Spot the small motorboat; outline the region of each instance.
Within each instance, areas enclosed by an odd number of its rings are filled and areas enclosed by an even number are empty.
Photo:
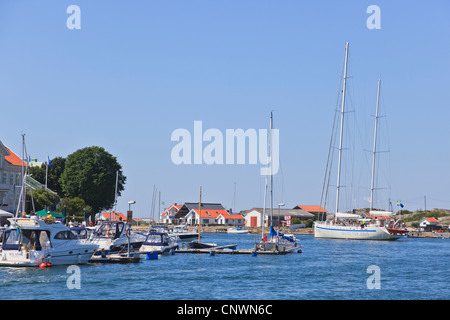
[[[170,250],[179,248],[178,241],[179,239],[175,236],[171,236],[165,231],[161,230],[151,229],[147,235],[141,246],[139,250],[140,253],[156,252],[161,253],[168,253]]]
[[[231,228],[233,227],[227,229],[227,233],[238,234],[247,234],[248,232],[248,230],[247,229],[243,229],[239,227],[235,228]]]
[[[180,240],[181,239],[185,239],[198,237],[198,232],[194,230],[190,231],[188,231],[188,229],[186,225],[177,225],[179,226],[174,226],[172,230],[168,233],[171,235],[178,236]]]

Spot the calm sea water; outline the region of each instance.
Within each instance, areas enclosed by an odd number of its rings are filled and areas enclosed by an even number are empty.
[[[142,300],[212,300],[292,300],[349,299],[353,300],[422,299],[432,300],[441,299],[450,299],[450,239],[434,239],[406,238],[391,242],[333,240],[329,239],[316,239],[311,236],[298,236],[299,241],[303,248],[303,253],[280,256],[222,255],[210,256],[206,254],[179,254],[162,256],[157,260],[144,260],[135,264],[96,264],[80,266],[81,274],[80,289],[69,289],[66,282],[73,273],[67,273],[67,267],[54,267],[46,269],[32,268],[0,268],[1,299],[121,300],[125,299]],[[220,245],[237,243],[239,248],[251,248],[256,240],[254,235],[205,234],[202,242],[216,242]],[[366,280],[374,274],[368,272],[368,266],[379,266],[380,289],[368,289]]]

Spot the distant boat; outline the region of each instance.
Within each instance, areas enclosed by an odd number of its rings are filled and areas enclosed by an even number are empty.
[[[366,240],[395,240],[401,237],[402,232],[395,228],[390,217],[393,213],[384,211],[372,211],[374,183],[375,157],[376,151],[377,128],[380,88],[381,80],[378,81],[378,92],[375,122],[375,128],[373,152],[371,193],[370,204],[370,217],[364,217],[358,214],[339,212],[339,208],[340,182],[343,134],[343,128],[344,116],[346,112],[345,105],[348,53],[349,45],[347,41],[345,52],[344,70],[342,96],[340,116],[339,156],[338,161],[337,184],[336,207],[334,218],[326,221],[316,221],[314,224],[314,233],[316,238],[330,238],[343,239]],[[330,152],[333,147],[330,143]],[[329,176],[328,171],[325,176]]]
[[[122,221],[105,221],[98,224],[95,228],[90,237],[86,242],[96,244],[99,246],[99,251],[102,250],[109,252],[117,252],[122,251],[128,247],[128,243],[130,243],[130,248],[133,249],[138,250],[141,246],[145,239],[145,235],[135,232],[130,229],[129,240],[126,231],[126,224]]]
[[[236,234],[247,234],[248,232],[248,230],[247,229],[243,229],[239,227],[235,228],[234,228],[231,227],[227,229],[227,233]]]
[[[4,232],[2,245],[0,253],[0,265],[5,266],[31,267],[58,265],[86,264],[97,249],[99,245],[85,243],[80,240],[71,232],[69,228],[60,223],[47,224],[45,221],[27,218],[9,218],[11,225],[2,232]]]
[[[198,232],[194,230],[190,231],[188,231],[188,229],[186,225],[180,225],[178,226],[174,226],[172,230],[170,232],[169,230],[169,235],[176,236],[177,236],[181,239],[185,239],[198,237]]]
[[[153,252],[164,253],[168,252],[173,249],[177,249],[179,247],[178,242],[178,237],[174,236],[170,236],[169,233],[163,230],[151,229],[147,235],[139,250],[140,253],[147,252]]]

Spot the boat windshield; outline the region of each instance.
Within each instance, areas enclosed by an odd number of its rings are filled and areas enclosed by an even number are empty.
[[[119,222],[115,223],[105,223],[98,226],[94,233],[97,236],[106,237],[115,239],[119,238],[122,233],[124,229],[124,223],[122,222]]]
[[[2,249],[7,250],[17,250],[21,249],[42,250],[48,249],[51,245],[50,239],[50,235],[49,231],[45,230],[23,229],[18,228],[16,229],[11,229],[5,231],[4,237],[2,245]]]
[[[164,235],[160,233],[151,233],[149,234],[148,234],[146,239],[144,243],[147,244],[158,244],[167,243],[168,241],[167,236]]]

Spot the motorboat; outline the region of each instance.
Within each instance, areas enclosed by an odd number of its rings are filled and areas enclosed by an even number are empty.
[[[126,224],[122,221],[105,221],[97,225],[87,242],[99,245],[98,246],[98,251],[108,252],[109,253],[127,250],[129,245],[131,250],[139,250],[146,237],[145,235],[126,228]]]
[[[243,229],[239,227],[235,228],[231,228],[233,227],[227,229],[227,233],[234,234],[247,234],[248,232],[248,230],[247,229]]]
[[[194,230],[190,231],[188,229],[186,225],[177,225],[179,226],[174,226],[170,232],[168,233],[171,235],[180,237],[178,238],[180,239],[186,239],[198,237],[198,232]]]
[[[82,241],[67,227],[60,223],[53,223],[49,224],[42,220],[26,218],[9,218],[10,224],[3,232],[3,239],[0,254],[0,266],[31,267],[61,265],[83,264],[87,263],[99,245],[86,243]]]
[[[178,242],[179,238],[175,236],[169,235],[166,231],[159,229],[150,229],[150,230],[141,246],[139,250],[140,253],[147,253],[151,252],[166,253],[173,249],[177,249],[179,247]]]

